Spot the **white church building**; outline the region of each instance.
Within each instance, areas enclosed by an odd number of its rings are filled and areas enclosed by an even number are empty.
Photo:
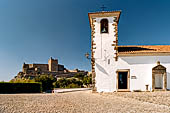
[[[104,92],[127,91],[155,91],[159,90],[165,91],[170,89],[170,45],[148,45],[140,46],[136,45],[132,46],[133,45],[122,46],[118,45],[118,24],[121,12],[122,11],[113,11],[109,12],[103,11],[101,12],[88,13],[90,23],[91,31],[91,53],[92,73],[93,91],[100,92]]]

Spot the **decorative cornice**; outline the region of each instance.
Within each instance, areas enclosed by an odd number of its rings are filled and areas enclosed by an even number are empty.
[[[120,18],[121,11],[112,11],[108,12],[104,11],[105,12],[101,11],[103,12],[98,12],[88,13],[88,15],[91,29],[93,27],[93,23],[92,25],[93,21],[96,22],[96,21],[92,19],[96,18],[105,17],[116,17],[116,21],[115,18],[113,19],[118,23],[119,22],[119,18]]]

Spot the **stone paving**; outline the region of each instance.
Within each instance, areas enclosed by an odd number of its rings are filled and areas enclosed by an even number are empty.
[[[170,100],[170,92],[158,92],[154,93],[150,92],[144,93],[146,92],[134,93],[123,93],[125,92],[106,94],[92,93],[89,91],[81,91],[77,92],[60,93],[52,94],[0,94],[0,113],[166,113],[170,112],[170,103],[169,98]]]

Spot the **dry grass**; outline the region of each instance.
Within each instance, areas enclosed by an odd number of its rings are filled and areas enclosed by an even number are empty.
[[[119,93],[105,94],[92,93],[88,91],[82,91],[80,92],[61,93],[57,94],[12,94],[6,95],[4,94],[0,95],[0,113],[57,113],[110,113],[142,113],[140,112],[149,113],[166,113],[170,112],[170,92],[148,92],[122,93],[124,92]]]

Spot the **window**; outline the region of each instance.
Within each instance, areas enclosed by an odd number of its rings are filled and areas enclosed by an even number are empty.
[[[102,19],[100,23],[101,23],[101,33],[108,33],[108,20],[106,19]]]
[[[108,59],[108,64],[110,64],[110,59]]]

